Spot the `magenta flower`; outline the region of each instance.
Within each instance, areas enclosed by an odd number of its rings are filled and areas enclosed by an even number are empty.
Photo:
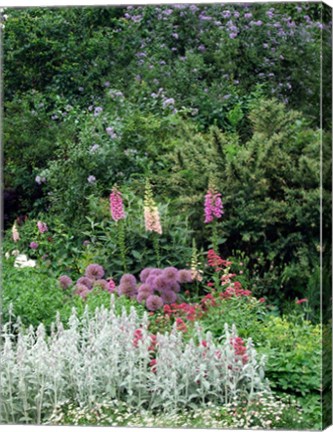
[[[69,288],[72,284],[73,283],[71,278],[69,276],[65,275],[61,275],[58,279],[60,286],[64,289],[65,289]]]
[[[88,265],[85,272],[85,276],[90,279],[96,280],[98,279],[102,279],[105,273],[103,267],[97,264],[91,264],[89,265]]]
[[[118,221],[125,218],[124,206],[123,205],[122,195],[120,191],[115,187],[114,187],[111,194],[110,195],[110,208],[112,219],[117,222]]]
[[[37,227],[40,233],[42,234],[48,231],[48,226],[46,225],[47,224],[41,221],[38,221],[37,223]]]
[[[205,197],[204,207],[205,217],[205,223],[209,223],[213,222],[214,219],[220,219],[223,213],[223,206],[221,196],[221,194],[209,189]]]
[[[146,305],[147,309],[151,311],[155,311],[163,307],[163,302],[162,298],[156,295],[151,295],[147,298],[146,303]]]
[[[116,291],[116,285],[113,279],[109,279],[108,282],[108,290],[111,294],[112,293]]]
[[[32,249],[36,250],[38,247],[39,246],[38,243],[33,241],[33,242],[30,243],[29,247]]]

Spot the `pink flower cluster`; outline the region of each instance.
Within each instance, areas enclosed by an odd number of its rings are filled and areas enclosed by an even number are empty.
[[[220,192],[218,193],[211,189],[210,188],[205,196],[204,206],[205,220],[205,224],[213,222],[214,219],[220,219],[223,213],[223,205]]]
[[[247,350],[244,341],[241,337],[233,337],[235,338],[231,338],[230,342],[233,347],[235,351],[235,355],[241,360],[243,364],[246,364],[248,361],[248,355],[246,354]]]
[[[38,221],[37,223],[37,227],[40,233],[42,234],[48,231],[48,227],[47,224],[41,221]]]
[[[148,207],[144,206],[144,211],[145,227],[146,231],[155,232],[161,235],[162,233],[162,227],[161,225],[159,212],[157,207],[156,206]]]
[[[120,191],[115,187],[114,187],[110,195],[110,208],[112,219],[117,222],[118,221],[125,218],[124,206],[123,204],[122,195]]]

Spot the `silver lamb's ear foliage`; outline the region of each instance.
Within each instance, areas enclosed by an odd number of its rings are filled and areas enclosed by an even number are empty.
[[[120,316],[102,306],[90,314],[87,309],[81,317],[73,310],[68,323],[68,328],[64,328],[58,315],[51,336],[47,336],[43,325],[38,326],[36,332],[31,326],[27,332],[20,327],[15,344],[11,339],[10,326],[4,326],[4,343],[1,349],[0,363],[1,393],[3,408],[0,415],[0,422],[9,423],[19,422],[23,418],[32,423],[42,423],[57,408],[62,401],[75,399],[76,404],[92,408],[106,400],[113,402],[117,400],[117,406],[125,401],[128,407],[144,407],[148,409],[162,406],[165,411],[175,412],[181,409],[206,407],[208,402],[219,406],[245,396],[250,399],[265,386],[263,371],[264,361],[256,358],[256,352],[250,340],[245,347],[241,338],[236,338],[240,345],[236,348],[227,325],[225,329],[225,337],[222,343],[215,342],[210,332],[204,335],[199,325],[195,326],[194,338],[189,341],[184,340],[183,334],[174,327],[170,333],[158,334],[154,337],[149,333],[147,312],[141,319],[133,307],[128,314],[124,308]],[[237,335],[236,327],[232,327],[232,335]]]

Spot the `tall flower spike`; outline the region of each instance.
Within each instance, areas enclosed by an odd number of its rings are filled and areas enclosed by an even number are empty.
[[[110,208],[112,219],[117,222],[118,221],[125,218],[124,206],[123,204],[122,195],[120,191],[115,187],[114,186],[110,195]]]
[[[223,205],[221,197],[221,194],[217,192],[211,187],[210,187],[207,192],[205,196],[204,208],[205,218],[205,223],[209,223],[213,222],[214,219],[220,219],[223,214]]]
[[[16,242],[20,240],[20,238],[16,223],[15,221],[12,228],[12,237],[14,242]]]
[[[148,179],[146,182],[145,194],[144,207],[144,213],[145,225],[146,231],[152,231],[162,235],[162,229],[159,212],[153,197],[151,186]]]

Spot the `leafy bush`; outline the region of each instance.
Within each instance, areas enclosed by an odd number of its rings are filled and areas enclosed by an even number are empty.
[[[237,336],[235,327],[230,334],[226,326],[224,342],[216,345],[209,334],[203,335],[197,327],[196,339],[186,343],[182,340],[181,334],[174,329],[170,334],[158,335],[154,339],[147,331],[148,319],[147,315],[140,319],[133,307],[129,315],[124,312],[117,316],[113,308],[109,311],[102,307],[93,314],[85,313],[79,320],[74,310],[69,320],[69,328],[65,330],[59,319],[52,329],[50,337],[46,337],[44,325],[40,324],[36,332],[30,327],[28,332],[18,329],[17,343],[13,343],[10,326],[4,325],[4,341],[1,358],[1,390],[2,402],[1,421],[7,423],[40,423],[45,420],[56,406],[70,398],[80,404],[91,406],[96,403],[101,403],[105,398],[121,400],[131,405],[153,409],[162,406],[167,412],[181,408],[203,406],[209,401],[219,404],[225,404],[243,395],[249,398],[266,387],[263,377],[262,360],[256,361],[256,353],[250,339],[245,347]]]

